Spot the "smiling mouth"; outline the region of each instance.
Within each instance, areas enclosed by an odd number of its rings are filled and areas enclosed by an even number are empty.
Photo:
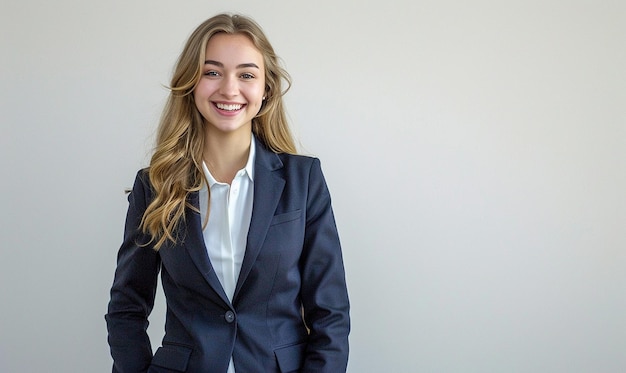
[[[236,111],[240,110],[243,106],[242,104],[229,104],[217,103],[215,104],[218,109],[226,111]]]

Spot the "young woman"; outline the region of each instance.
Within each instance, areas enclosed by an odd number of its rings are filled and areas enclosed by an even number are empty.
[[[114,372],[246,372],[345,372],[348,358],[349,308],[341,250],[328,192],[318,159],[297,155],[283,106],[283,82],[289,84],[288,74],[279,66],[277,56],[259,26],[247,17],[222,14],[206,20],[193,32],[179,57],[171,83],[171,91],[159,126],[156,147],[148,169],[139,171],[130,195],[124,237],[120,250],[106,318]],[[148,318],[153,306],[159,271],[167,303],[165,334],[161,345],[153,355],[147,334]]]

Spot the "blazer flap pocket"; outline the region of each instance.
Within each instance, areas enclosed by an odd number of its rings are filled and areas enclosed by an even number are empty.
[[[279,348],[274,351],[276,357],[280,368],[281,372],[288,372],[297,371],[301,368],[304,356],[306,346],[306,342]]]
[[[192,350],[191,348],[175,345],[167,345],[158,348],[152,360],[152,365],[153,365],[173,370],[182,372],[186,371],[188,363]]]
[[[288,212],[275,215],[273,217],[270,225],[275,225],[291,221],[298,219],[302,216],[302,210],[297,210],[289,212]]]

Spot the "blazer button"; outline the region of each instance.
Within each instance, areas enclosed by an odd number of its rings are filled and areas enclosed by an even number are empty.
[[[235,319],[235,314],[231,311],[227,311],[224,316],[225,319],[227,323],[232,323]]]

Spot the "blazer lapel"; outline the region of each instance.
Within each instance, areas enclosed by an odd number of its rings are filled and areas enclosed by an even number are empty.
[[[202,225],[200,213],[187,208],[186,217],[187,231],[183,243],[189,255],[200,272],[211,287],[226,304],[230,304],[230,302],[213,268],[209,258],[202,231]],[[199,194],[196,192],[190,195],[190,203],[197,208],[199,207]]]
[[[270,225],[271,221],[279,202],[285,184],[285,180],[273,172],[283,167],[282,162],[276,154],[266,149],[265,146],[255,139],[256,143],[256,154],[254,174],[254,191],[253,208],[247,240],[246,250],[234,294],[233,300],[235,300],[249,273],[260,251]]]

